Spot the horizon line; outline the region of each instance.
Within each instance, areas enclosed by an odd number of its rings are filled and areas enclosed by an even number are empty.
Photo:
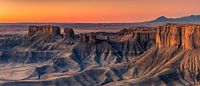
[[[144,21],[142,22],[0,22],[0,24],[15,24],[19,23],[26,24],[32,24],[36,23],[34,24],[41,23],[39,24],[45,23],[43,24],[50,23],[66,23],[71,24],[75,23],[84,24],[88,24],[86,23],[92,24],[105,23],[105,24],[108,23],[108,24],[113,23],[119,24],[122,23],[143,23],[148,21]]]
[[[11,22],[13,21],[9,22],[1,22],[0,20],[0,24],[9,24],[10,22],[10,24],[14,23],[12,24],[17,23],[27,24],[30,23],[28,24],[39,23],[81,23],[79,24],[84,23],[82,24],[87,23],[93,24],[104,23],[146,23],[150,21],[153,21],[151,20],[145,20],[143,21],[120,21],[108,22],[104,21],[106,22],[66,22],[62,21],[64,22],[58,22],[60,21],[56,22],[51,21],[49,22],[45,22],[47,21],[41,22],[43,21],[39,22],[35,21],[36,22],[33,21],[29,22],[31,21],[27,22],[26,21],[22,22]],[[170,17],[164,16],[165,17],[169,19],[174,19],[186,17],[193,16],[200,16],[200,14],[192,14],[183,16],[175,17]],[[154,18],[153,20],[158,18],[163,16],[158,16],[159,17]]]

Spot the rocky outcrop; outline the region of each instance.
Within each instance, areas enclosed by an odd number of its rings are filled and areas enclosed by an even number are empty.
[[[178,24],[167,24],[163,26],[161,26],[159,27],[156,38],[156,42],[157,46],[161,48],[164,47],[174,46],[181,47],[185,49],[189,49],[200,48],[200,43],[199,45],[200,39],[200,26],[198,25],[194,25]]]
[[[127,48],[132,49],[130,48],[134,47],[133,50],[135,51],[136,55],[137,55],[144,52],[150,48],[155,44],[156,40],[156,32],[157,34],[156,28],[150,27],[133,27],[135,28],[124,29],[122,30],[118,33],[121,39],[121,40],[126,42],[127,41],[129,42]]]
[[[157,46],[161,48],[163,47],[172,46],[180,46],[181,42],[181,28],[179,26],[175,25],[171,24],[173,25],[170,24],[166,24],[168,25],[160,26],[157,32],[156,41]]]
[[[200,48],[200,25],[187,25],[183,26],[182,30],[181,34],[182,32],[181,38],[182,36],[181,40],[182,46],[183,47],[187,49],[191,49]]]
[[[75,34],[73,29],[71,28],[64,28],[64,38],[68,39],[76,37],[75,36]]]
[[[45,26],[29,26],[29,29],[28,34],[31,35],[35,34],[36,32],[40,32],[52,35],[60,35],[60,27],[47,25],[43,25]]]
[[[31,26],[29,27],[29,31],[28,36],[25,36],[25,38],[22,44],[20,44],[24,47],[34,48],[40,50],[49,50],[60,49],[58,48],[62,49],[66,47],[64,46],[72,45],[75,43],[72,41],[77,41],[76,37],[75,36],[74,30],[71,28],[65,28],[63,29],[62,27],[63,32],[61,35],[61,28],[59,27],[54,26],[50,26],[46,25],[47,26]]]
[[[71,28],[64,28],[64,34],[61,34],[61,28],[56,26],[45,25],[43,26],[29,26],[29,31],[28,32],[29,36],[33,36],[33,35],[41,37],[42,36],[46,36],[50,35],[55,36],[61,36],[65,39],[71,39],[75,38],[75,34],[73,29]]]
[[[85,34],[81,34],[80,37],[82,42],[91,43],[95,43],[97,40],[95,33],[89,33]]]

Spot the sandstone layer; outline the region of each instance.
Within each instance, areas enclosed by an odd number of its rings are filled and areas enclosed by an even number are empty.
[[[200,34],[200,26],[198,25],[182,24],[166,24],[168,25],[160,26],[157,34],[157,46],[159,46],[161,48],[167,46],[176,46],[186,49],[192,49],[199,48],[200,46],[199,40]]]

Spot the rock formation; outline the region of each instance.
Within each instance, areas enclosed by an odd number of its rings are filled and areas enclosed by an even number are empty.
[[[75,36],[74,30],[71,28],[64,28],[64,38],[69,39],[70,38],[74,38]]]
[[[199,41],[200,43],[199,37],[200,39],[200,27],[199,25],[195,25],[179,24],[166,24],[168,25],[160,26],[157,34],[157,45],[160,47],[172,46],[176,46],[181,47],[185,49],[192,49],[199,48],[200,46]]]
[[[169,86],[174,85],[184,85],[198,85],[199,83],[199,74],[200,76],[199,67],[199,60],[198,60],[200,56],[199,49],[199,44],[197,43],[199,38],[199,27],[200,25],[180,24],[165,24],[167,25],[160,26],[158,29],[156,37],[156,46],[147,51],[142,55],[131,63],[133,68],[126,73],[136,74],[131,76],[135,77],[134,76],[139,80],[141,80],[141,82],[131,83],[136,81],[135,80],[127,81],[131,84],[136,85],[146,85],[150,84],[153,85],[158,84],[156,85],[161,85],[162,82]],[[156,78],[145,79],[145,81],[143,77],[154,77]],[[160,84],[156,83],[160,81]],[[139,69],[139,74],[137,69]],[[177,83],[177,81],[179,82],[181,83]]]
[[[35,34],[36,32],[40,32],[52,35],[60,35],[60,27],[47,25],[43,25],[45,26],[29,26],[29,29],[28,34],[31,35]]]
[[[97,40],[96,35],[93,33],[87,33],[85,34],[81,34],[80,37],[83,42],[90,43],[95,43]]]
[[[156,40],[155,36],[156,38],[156,32],[152,31],[154,32],[140,32],[134,33],[135,39],[136,37],[137,42],[140,42],[138,43],[144,47],[142,48],[146,50],[145,51],[152,47],[154,44]]]

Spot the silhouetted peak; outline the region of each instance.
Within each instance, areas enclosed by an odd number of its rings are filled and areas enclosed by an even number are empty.
[[[164,16],[159,17],[152,21],[150,22],[174,22],[172,23],[179,22],[190,22],[188,23],[195,22],[200,22],[200,15],[192,15],[188,16],[185,16],[177,18],[168,18]]]
[[[159,22],[163,21],[167,21],[168,19],[168,18],[164,16],[160,16],[162,17],[159,17],[155,20],[153,20]]]

